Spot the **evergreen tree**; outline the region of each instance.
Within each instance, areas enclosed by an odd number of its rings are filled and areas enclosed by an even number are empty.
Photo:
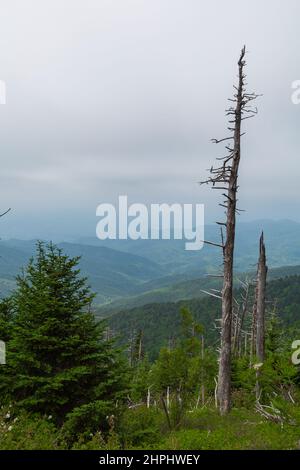
[[[11,299],[12,298],[7,298],[3,299],[0,299],[0,340],[5,342],[6,343],[11,339],[13,323],[13,303]]]
[[[78,424],[82,408],[84,416],[97,413],[98,427],[100,426],[99,416],[105,416],[110,413],[123,386],[123,375],[124,367],[119,354],[113,347],[113,342],[104,340],[104,325],[96,322],[90,308],[93,297],[85,279],[80,277],[80,271],[77,266],[79,258],[69,258],[57,247],[39,242],[35,259],[31,259],[23,274],[17,278],[17,288],[14,298],[16,312],[12,338],[8,345],[8,372],[10,379],[8,385],[12,399],[27,410],[45,413],[61,420],[68,413],[75,412]]]
[[[7,400],[8,396],[7,392],[9,388],[7,385],[8,383],[7,368],[6,363],[6,356],[7,342],[11,339],[12,335],[13,321],[13,303],[10,298],[0,299],[0,354],[1,358],[0,371],[0,393],[2,398],[2,402],[5,402]]]

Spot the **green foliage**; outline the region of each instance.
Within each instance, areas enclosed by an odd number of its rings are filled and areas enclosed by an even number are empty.
[[[160,394],[165,394],[167,387],[172,392],[179,393],[182,400],[186,400],[187,396],[195,398],[199,391],[200,384],[211,390],[213,386],[213,378],[217,371],[216,356],[208,349],[204,349],[204,338],[203,334],[204,330],[203,326],[196,321],[190,310],[185,307],[181,309],[181,315],[180,336],[174,348],[161,348],[158,359],[155,362],[150,372],[150,382],[154,385],[154,390]]]
[[[130,448],[136,448],[150,446],[157,441],[157,437],[168,430],[163,412],[160,408],[156,407],[147,408],[146,406],[140,406],[136,408],[126,410],[123,415],[118,429],[123,448],[127,449]]]
[[[253,393],[255,386],[256,380],[256,376],[255,369],[249,366],[249,357],[244,357],[238,358],[233,358],[232,365],[232,384],[235,389],[240,390],[242,389],[248,393]]]
[[[146,305],[129,310],[123,310],[111,316],[107,320],[111,328],[120,335],[121,340],[121,344],[127,343],[132,331],[143,331],[143,340],[144,350],[151,361],[156,359],[162,346],[166,347],[173,339],[182,337],[182,309],[186,308],[192,313],[195,323],[199,323],[204,330],[207,344],[212,345],[219,338],[213,326],[213,321],[220,316],[220,304],[218,299],[207,297],[205,298],[183,301],[177,303],[151,304]]]
[[[38,242],[36,258],[31,260],[23,274],[17,278],[17,289],[13,298],[15,312],[11,339],[8,344],[7,365],[5,369],[5,390],[20,408],[53,416],[57,421],[62,422],[64,416],[76,409],[85,411],[84,406],[91,403],[104,404],[114,409],[116,400],[124,387],[124,364],[111,342],[103,339],[103,324],[95,322],[90,306],[93,296],[77,268],[78,258],[70,258],[63,254],[61,250],[51,244],[47,246]]]
[[[169,347],[162,347],[156,361],[151,366],[147,359],[133,366],[133,376],[130,394],[130,398],[137,401],[139,405],[147,401],[148,405],[160,407],[164,413],[166,426],[170,429],[178,428],[186,410],[190,407],[198,406],[208,394],[212,393],[215,385],[214,380],[217,370],[216,355],[209,350],[204,348],[203,326],[196,322],[191,312],[186,307],[181,309],[180,337],[170,342]]]
[[[37,414],[30,414],[26,413],[16,414],[15,409],[11,406],[3,408],[1,408],[0,417],[0,450],[54,450],[59,448],[58,441],[58,430],[52,421],[51,416],[47,417],[42,417]]]
[[[221,417],[215,409],[208,407],[186,412],[181,422],[180,429],[169,431],[162,410],[158,407],[147,408],[143,406],[126,410],[116,428],[110,424],[110,430],[106,435],[100,431],[87,435],[79,434],[70,449],[80,450],[144,449],[173,450],[226,450],[233,449],[240,450],[247,449],[251,450],[258,449],[298,449],[300,437],[300,407],[281,399],[275,399],[274,404],[280,411],[284,420],[282,425],[265,419],[255,412],[242,407],[233,409],[229,415]],[[36,414],[18,413],[13,407],[0,409],[0,450],[25,450],[52,449],[56,450],[70,448],[69,444],[62,437],[62,431],[58,429],[49,417],[43,417]]]
[[[159,449],[182,450],[222,450],[287,449],[297,449],[300,436],[299,426],[296,423],[281,425],[264,420],[260,415],[242,408],[240,409],[233,409],[229,415],[222,417],[216,411],[209,409],[198,410],[193,412],[188,415],[180,430],[174,431],[167,435],[159,442],[157,442],[153,448]]]
[[[151,366],[147,356],[142,360],[142,361],[138,362],[136,366],[132,368],[132,373],[130,383],[130,392],[129,390],[131,400],[135,403],[137,403],[141,401],[145,403],[149,387],[152,388],[154,384],[151,384],[150,370]]]
[[[121,449],[119,440],[119,436],[114,432],[109,433],[109,435],[105,437],[103,436],[102,432],[98,431],[94,435],[90,434],[89,440],[83,439],[85,438],[80,437],[79,440],[74,443],[71,450],[117,450]]]
[[[78,440],[83,443],[87,441],[94,433],[98,433],[101,429],[101,438],[102,436],[102,432],[107,433],[110,429],[110,423],[112,424],[114,420],[114,415],[108,415],[112,410],[111,402],[109,401],[98,400],[75,408],[69,413],[67,415],[61,431],[61,435],[63,440],[66,444],[68,446]]]
[[[213,323],[220,317],[220,299],[209,297],[193,298],[189,295],[188,300],[173,302],[166,302],[148,303],[134,308],[116,311],[106,320],[116,333],[120,334],[123,343],[127,342],[132,330],[143,330],[144,350],[152,361],[156,359],[162,346],[167,346],[170,338],[180,337],[181,331],[181,311],[184,306],[193,314],[194,320],[204,326],[206,345],[211,346],[215,345],[219,338]],[[299,311],[300,307],[300,275],[293,275],[288,277],[269,281],[267,287],[267,300],[274,301],[276,298],[278,315],[281,322],[281,332],[287,337],[292,338],[288,333],[288,328],[292,328],[294,336],[297,324],[300,339]],[[191,283],[195,284],[193,297],[201,295],[200,291],[203,286],[202,280],[186,282],[187,286]],[[285,272],[293,272],[293,268],[281,268],[274,271],[274,276],[284,275]],[[237,290],[235,295],[238,299],[241,291]],[[172,299],[177,299],[174,294]],[[184,293],[181,298],[185,298]]]
[[[238,450],[247,449],[251,450],[258,449],[298,449],[300,434],[300,408],[283,400],[279,401],[274,404],[281,409],[282,415],[288,418],[282,424],[273,422],[263,418],[255,412],[242,407],[233,409],[229,415],[221,417],[215,408],[207,407],[188,411],[184,415],[179,429],[169,431],[164,418],[162,410],[156,407],[148,409],[144,406],[133,409],[128,409],[123,415],[118,432],[121,439],[122,448],[128,449],[193,450],[225,450],[234,449]]]
[[[6,298],[4,299],[0,299],[0,340],[1,340],[7,343],[11,338],[12,335],[13,321],[14,312],[12,299],[10,298]]]
[[[151,370],[151,374],[152,382],[156,391],[160,393],[165,392],[168,387],[173,390],[177,390],[181,388],[187,377],[188,370],[187,366],[188,358],[183,354],[181,349],[179,348],[172,350],[166,348],[162,348],[158,358]]]

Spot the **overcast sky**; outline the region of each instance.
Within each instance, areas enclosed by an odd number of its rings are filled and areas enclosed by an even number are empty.
[[[119,194],[127,194],[131,202],[197,202],[206,204],[206,222],[215,220],[220,195],[196,183],[207,175],[205,170],[223,153],[222,147],[211,144],[209,139],[226,135],[225,109],[236,78],[236,63],[243,43],[247,45],[247,69],[249,90],[264,94],[257,102],[259,113],[256,118],[245,122],[247,134],[243,141],[240,188],[240,205],[247,211],[239,220],[251,220],[259,218],[289,218],[300,221],[299,198],[300,146],[299,139],[300,107],[291,103],[291,83],[300,78],[300,57],[299,34],[300,0],[225,0],[78,0],[0,0],[0,79],[6,81],[7,103],[0,106],[0,210],[12,207],[12,212],[0,221],[0,235],[21,237],[42,236],[49,237],[94,233],[96,224],[95,209],[100,202],[115,202]]]

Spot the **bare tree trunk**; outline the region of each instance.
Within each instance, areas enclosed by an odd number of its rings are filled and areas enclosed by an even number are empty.
[[[223,164],[217,168],[212,167],[210,171],[212,175],[205,183],[211,183],[214,188],[225,190],[224,196],[225,200],[221,206],[226,208],[226,223],[218,223],[222,226],[226,226],[226,236],[224,241],[222,229],[221,230],[222,242],[221,247],[223,251],[223,258],[224,272],[222,294],[222,313],[221,346],[219,365],[218,384],[217,396],[219,405],[219,410],[222,415],[226,414],[230,410],[231,392],[231,352],[232,330],[233,288],[233,265],[235,238],[235,233],[237,205],[238,177],[239,166],[241,154],[241,124],[243,120],[253,116],[258,111],[249,109],[249,102],[255,99],[258,95],[246,93],[245,88],[245,76],[243,71],[245,64],[245,48],[243,46],[238,63],[238,86],[234,87],[236,91],[232,100],[229,100],[236,104],[227,110],[227,116],[230,116],[230,127],[228,128],[234,135],[220,140],[214,139],[215,143],[232,140],[233,144],[226,147],[229,154],[222,158]],[[206,242],[211,244],[218,245],[211,242]]]
[[[138,350],[138,361],[140,362],[142,358],[143,352],[143,331],[141,330],[139,335]]]
[[[132,367],[133,365],[134,359],[133,361],[134,351],[134,332],[135,331],[131,330],[130,338],[129,349],[129,366]]]
[[[246,358],[247,355],[247,346],[248,334],[246,330],[245,333],[245,337],[244,348],[244,352]]]
[[[259,381],[260,373],[260,367],[265,358],[265,307],[266,289],[267,273],[268,269],[266,263],[266,252],[263,233],[262,232],[259,242],[259,255],[257,269],[257,274],[255,294],[255,300],[253,310],[253,325],[252,329],[253,341],[253,353],[257,358],[259,364],[256,365],[256,385],[255,387],[256,399],[259,400],[261,392]]]
[[[260,247],[258,268],[257,279],[257,307],[256,314],[257,318],[256,339],[256,355],[260,362],[263,362],[265,357],[265,306],[266,284],[267,272],[265,247],[263,233],[261,234],[260,241]]]
[[[216,377],[214,378],[215,384],[214,394],[215,402],[215,407],[218,408],[218,400],[217,396],[218,382]]]
[[[251,335],[250,356],[250,360],[249,364],[251,368],[253,364],[253,358],[256,354],[256,341],[257,321],[257,278],[256,280],[256,285],[255,290],[254,301],[252,311],[252,320]]]
[[[166,404],[165,400],[164,399],[162,395],[161,399],[163,407],[163,409],[165,413],[169,429],[170,430],[172,430],[172,426],[170,417],[168,407]]]
[[[168,385],[167,389],[166,402],[167,409],[169,410],[170,406],[170,388]]]
[[[231,390],[231,330],[233,299],[233,266],[235,235],[237,194],[238,186],[238,174],[241,152],[241,126],[243,107],[245,105],[244,88],[244,78],[243,68],[245,64],[244,57],[246,51],[243,47],[238,64],[239,70],[239,82],[235,98],[236,104],[235,111],[228,111],[234,114],[234,126],[233,145],[230,170],[225,172],[224,176],[228,183],[228,187],[226,197],[226,241],[223,249],[224,271],[224,277],[222,293],[222,319],[221,342],[221,349],[219,365],[218,386],[218,397],[220,413],[225,414],[230,410]]]
[[[247,279],[243,284],[244,292],[244,294],[242,298],[243,302],[242,306],[242,310],[241,314],[240,321],[235,339],[238,357],[239,356],[241,355],[241,332],[243,328],[246,315],[248,307],[249,294],[250,288],[250,283]]]
[[[201,390],[202,406],[204,406],[205,402],[205,394],[204,375],[204,337],[202,334],[201,339],[201,357],[202,361],[201,370]]]
[[[240,315],[240,305],[237,310],[235,309],[233,309],[233,326],[232,345],[232,349],[233,353],[236,353],[237,345],[238,331],[239,327]]]
[[[151,398],[151,386],[148,387],[147,396],[147,408],[150,408]]]

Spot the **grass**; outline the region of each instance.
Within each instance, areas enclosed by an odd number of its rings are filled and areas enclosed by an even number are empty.
[[[284,424],[280,424],[268,421],[253,411],[243,408],[234,408],[228,416],[221,417],[214,408],[204,408],[185,413],[178,429],[169,431],[163,412],[159,409],[142,407],[127,410],[117,428],[105,437],[99,432],[92,435],[86,440],[81,435],[71,448],[75,449],[108,450],[114,449],[131,450],[135,449],[152,450],[290,450],[300,449],[300,408],[296,406],[290,406],[288,413],[288,418]],[[0,450],[29,449],[66,449],[61,430],[56,428],[49,418],[23,414],[16,418],[12,411],[2,409],[0,413]]]
[[[151,442],[143,440],[142,431],[140,435],[140,445],[130,445],[130,432],[127,436],[127,448],[167,450],[286,450],[299,449],[300,443],[299,408],[294,407],[294,417],[283,424],[271,422],[265,419],[255,412],[243,408],[233,409],[229,415],[222,418],[214,408],[207,408],[186,413],[178,430],[168,431],[165,426],[161,427],[160,433],[156,432],[156,440]],[[139,433],[137,420],[133,418],[135,423],[134,438],[132,444],[137,443],[137,437]],[[152,430],[158,425],[156,420]],[[148,426],[149,433],[152,426]]]

